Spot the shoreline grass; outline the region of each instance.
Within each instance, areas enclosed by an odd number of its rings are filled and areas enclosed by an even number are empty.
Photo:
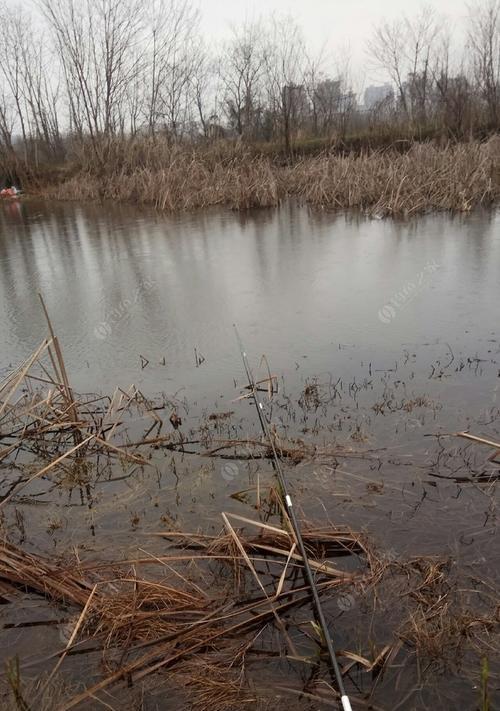
[[[495,205],[500,199],[500,148],[498,138],[482,143],[478,141],[440,146],[435,143],[413,143],[407,151],[391,148],[344,154],[332,150],[300,158],[286,164],[275,158],[257,155],[242,144],[218,144],[196,147],[171,146],[166,142],[145,140],[134,144],[116,143],[108,149],[109,159],[107,168],[98,167],[83,155],[78,164],[50,184],[42,176],[33,181],[28,190],[45,198],[61,200],[103,200],[152,205],[157,209],[173,212],[196,210],[216,206],[225,206],[235,210],[275,207],[285,198],[294,198],[305,204],[334,211],[358,210],[371,216],[380,217],[392,216],[405,217],[432,211],[468,212],[476,207]]]

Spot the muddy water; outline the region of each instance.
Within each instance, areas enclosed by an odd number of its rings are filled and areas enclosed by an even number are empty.
[[[324,449],[339,443],[361,456],[334,460],[324,454],[289,467],[289,477],[306,514],[359,528],[395,558],[426,553],[448,557],[459,573],[497,579],[500,560],[496,516],[498,466],[486,461],[491,450],[442,435],[467,429],[496,441],[500,440],[500,215],[480,212],[460,219],[438,214],[407,223],[328,215],[286,204],[281,210],[244,213],[218,212],[167,217],[150,210],[110,205],[47,204],[28,201],[0,205],[0,369],[6,372],[32,352],[47,332],[36,294],[41,291],[62,344],[70,380],[78,392],[106,392],[133,382],[151,397],[166,397],[177,404],[186,434],[203,426],[219,437],[256,437],[259,431],[249,402],[234,402],[245,382],[232,324],[237,323],[258,376],[267,377],[259,356],[265,354],[280,387],[268,410],[280,434]],[[163,526],[220,529],[220,512],[228,507],[247,515],[249,508],[229,495],[273,478],[269,467],[246,461],[234,462],[156,452],[157,471],[117,472],[86,487],[52,486],[37,481],[6,513],[15,540],[44,553],[77,545],[95,555],[133,550],[144,545],[145,535]],[[386,709],[409,693],[413,708],[425,708],[439,697],[443,708],[453,708],[460,697],[472,708],[478,696],[472,681],[450,673],[438,676],[423,690],[410,692],[419,679],[407,679]],[[37,627],[4,631],[5,640],[23,655],[36,642],[42,654],[61,642],[57,626],[41,633]],[[362,616],[333,609],[344,647],[363,641]],[[4,606],[4,622],[30,620],[38,603],[31,598],[15,608]],[[209,416],[232,411],[227,420]],[[1,471],[2,492],[9,474]]]

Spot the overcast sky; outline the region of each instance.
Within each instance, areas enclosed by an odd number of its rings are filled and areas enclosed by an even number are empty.
[[[359,90],[365,85],[381,79],[373,70],[367,71],[366,43],[374,26],[385,20],[395,19],[405,13],[417,12],[425,3],[402,2],[402,0],[200,0],[203,32],[209,38],[222,39],[228,34],[231,23],[238,25],[245,19],[255,19],[273,12],[292,15],[301,27],[308,42],[312,49],[318,50],[325,44],[331,55],[340,54],[347,46],[352,59],[353,78]],[[433,0],[429,5],[445,20],[446,25],[456,29],[457,37],[463,33],[464,18],[466,14],[466,4],[461,0]]]

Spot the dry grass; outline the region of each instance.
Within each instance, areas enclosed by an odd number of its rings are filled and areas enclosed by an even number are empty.
[[[149,140],[142,143],[130,145],[129,152],[123,151],[112,158],[110,164],[115,167],[103,174],[85,161],[87,167],[68,180],[43,191],[44,195],[51,198],[89,200],[106,199],[154,205],[158,209],[169,211],[191,210],[219,205],[223,205],[235,209],[276,206],[279,202],[278,182],[269,160],[253,156],[243,148],[221,150],[216,146],[210,149],[197,149],[179,146],[171,146],[161,141],[155,144]]]
[[[272,488],[269,499],[281,525],[269,523],[265,508],[260,508],[261,521],[223,513],[225,529],[217,535],[165,531],[149,533],[162,543],[161,553],[125,560],[82,562],[78,554],[64,561],[26,551],[5,540],[0,543],[0,602],[9,603],[22,591],[42,595],[52,603],[76,609],[68,644],[40,663],[51,661],[52,672],[43,684],[24,685],[23,670],[13,660],[9,673],[10,692],[16,708],[47,708],[48,681],[59,683],[56,709],[83,708],[119,682],[135,683],[159,677],[155,673],[169,669],[169,679],[189,696],[190,708],[211,708],[222,711],[253,705],[257,709],[265,695],[248,669],[251,665],[279,660],[309,667],[319,664],[322,642],[314,633],[309,589],[301,581],[302,566],[279,494]],[[383,635],[375,634],[370,619],[354,652],[344,649],[339,653],[344,674],[355,668],[374,690],[383,675],[402,674],[412,664],[420,668],[457,663],[468,651],[480,656],[499,648],[500,618],[497,589],[478,579],[462,580],[452,562],[429,557],[400,562],[383,560],[365,539],[347,528],[303,523],[303,534],[308,556],[326,606],[338,616],[343,596],[357,612],[383,621]],[[9,442],[0,452],[0,459],[6,464],[23,451],[49,462],[12,488],[0,504],[1,509],[31,480],[70,464],[81,472],[95,453],[147,463],[136,449],[145,446],[177,447],[191,444],[160,433],[163,421],[137,389],[116,390],[112,398],[81,399],[70,387],[59,344],[49,322],[50,337],[0,384],[0,438]],[[68,690],[60,685],[59,666],[65,671],[74,652],[87,653],[88,646],[101,653],[100,679],[83,690]],[[307,457],[371,456],[340,447],[320,448],[298,441],[282,441],[274,431],[276,449],[292,463]],[[213,441],[205,456],[250,458],[270,456],[268,442],[232,439]],[[305,385],[301,407],[317,408],[322,392],[314,381]],[[126,428],[130,416],[138,416],[147,426],[140,441],[130,442]],[[464,432],[458,435],[493,449],[490,461],[500,452],[500,443]],[[318,701],[322,679],[307,688],[309,697]],[[336,696],[331,691],[325,702],[335,706]],[[410,402],[412,406],[424,403],[422,398]],[[271,378],[269,398],[274,393]]]
[[[18,666],[18,660],[13,660],[8,666],[7,679],[0,679],[0,703],[4,711],[33,711],[32,699],[36,699],[36,711],[53,711],[63,703],[64,699],[72,690],[68,684],[59,679],[49,684],[46,683],[47,679],[42,677],[31,680],[23,679]]]
[[[155,534],[165,539],[165,554],[118,561],[52,560],[28,553],[5,541],[0,547],[0,581],[12,598],[19,590],[39,593],[55,603],[72,606],[78,610],[67,645],[42,662],[59,660],[45,683],[24,685],[23,668],[11,667],[11,688],[16,708],[44,708],[44,695],[52,678],[59,689],[56,709],[85,708],[122,681],[137,688],[162,670],[170,673],[163,679],[189,700],[187,708],[227,710],[252,705],[257,708],[277,690],[258,691],[264,681],[249,670],[279,660],[292,660],[305,668],[318,663],[321,640],[311,635],[310,594],[297,575],[300,569],[292,536],[283,528],[225,513],[226,530],[217,535],[175,532]],[[364,606],[372,623],[364,628],[366,640],[353,651],[338,651],[344,676],[356,669],[374,691],[382,677],[398,675],[415,663],[422,669],[436,663],[445,671],[448,664],[457,664],[469,651],[480,655],[496,647],[499,632],[500,610],[495,589],[476,579],[465,585],[454,577],[450,562],[432,557],[396,562],[380,558],[364,538],[346,529],[306,526],[304,536],[318,587],[327,604],[346,596],[359,613]],[[67,665],[73,652],[85,653],[86,646],[91,651],[101,650],[101,677],[82,691],[63,691],[60,676],[54,676],[60,665]],[[308,695],[316,700],[326,689],[319,676],[317,685],[308,683]],[[377,615],[382,624],[382,634],[374,638],[373,631]],[[335,707],[335,692],[322,700]],[[294,682],[290,679],[286,690],[293,692]],[[356,572],[352,572],[353,555],[357,561]],[[363,708],[363,697],[356,698]]]
[[[411,589],[410,596],[414,604],[409,605],[408,616],[399,633],[402,639],[413,646],[420,658],[439,663],[444,665],[448,662],[452,663],[459,659],[465,640],[480,647],[481,637],[499,630],[500,620],[500,607],[493,592],[488,595],[490,602],[486,607],[480,605],[479,593],[484,597],[488,591],[481,581],[476,581],[476,591],[478,595],[478,601],[475,609],[465,604],[463,593],[457,595],[452,579],[449,563],[444,560],[419,558],[409,562],[404,566],[406,575],[411,579],[419,579],[419,584]]]
[[[250,535],[232,527],[217,536],[177,533],[159,534],[168,540],[168,555],[143,557],[132,560],[98,563],[82,563],[78,560],[53,562],[44,557],[30,554],[7,542],[0,544],[0,580],[12,596],[19,589],[41,594],[55,602],[72,605],[81,610],[66,648],[56,653],[58,658],[88,642],[101,647],[104,670],[102,679],[58,706],[61,711],[84,704],[112,685],[124,679],[136,683],[162,669],[185,676],[189,668],[196,681],[194,692],[212,708],[229,708],[241,691],[248,697],[248,690],[243,683],[245,659],[258,639],[273,622],[280,628],[282,618],[291,630],[295,624],[291,611],[310,605],[309,589],[297,581],[296,575],[301,566],[292,537],[287,531],[261,522],[245,520],[258,534]],[[321,530],[309,528],[305,537],[316,572],[318,589],[325,594],[345,585],[372,579],[368,553],[361,538],[346,530],[338,530],[330,526]],[[339,550],[359,556],[359,569],[357,573],[345,572],[318,555],[330,555]],[[200,655],[205,660],[201,667],[209,666],[219,671],[208,679],[200,675]],[[285,658],[291,652],[286,633],[277,652]],[[229,522],[229,513],[223,520]]]
[[[50,334],[27,359],[7,374],[0,384],[0,466],[11,474],[20,475],[17,480],[12,476],[6,481],[8,488],[0,502],[0,510],[35,480],[40,481],[50,475],[64,475],[59,484],[72,488],[75,484],[88,482],[97,459],[148,466],[151,462],[136,452],[138,447],[170,441],[171,435],[160,434],[165,423],[158,413],[167,404],[157,405],[150,401],[132,384],[127,390],[116,388],[112,396],[84,395],[75,393],[69,382],[60,344],[45,310]],[[139,441],[131,442],[127,426],[134,422],[144,424],[145,428]],[[49,528],[55,531],[61,524],[55,518],[49,522]],[[21,453],[30,455],[27,461],[19,462]]]
[[[323,156],[305,160],[285,171],[284,182],[288,192],[313,205],[338,210],[357,208],[379,217],[394,215],[408,216],[432,210],[445,210],[455,212],[468,211],[479,205],[488,205],[497,201],[500,195],[500,185],[495,171],[496,161],[491,144],[467,143],[440,148],[432,144],[416,144],[407,152],[378,151],[358,156]]]
[[[236,209],[277,206],[284,197],[294,197],[309,204],[334,210],[358,209],[374,216],[408,216],[432,210],[466,212],[480,205],[490,205],[498,201],[500,193],[499,153],[495,138],[486,143],[472,142],[441,147],[434,143],[415,144],[406,152],[391,150],[371,151],[361,155],[329,153],[303,159],[293,165],[284,166],[239,144],[219,143],[209,146],[172,145],[161,139],[141,139],[133,142],[117,142],[108,147],[107,169],[96,165],[84,151],[73,176],[58,184],[41,189],[44,196],[59,199],[98,200],[103,199],[151,204],[159,209],[169,211],[191,210],[221,205]]]

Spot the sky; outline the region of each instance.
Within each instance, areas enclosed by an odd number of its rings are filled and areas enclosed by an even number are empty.
[[[371,83],[377,83],[385,79],[375,69],[367,67],[368,62],[366,45],[374,26],[384,21],[396,19],[406,13],[417,12],[425,3],[413,3],[400,0],[200,0],[203,33],[210,39],[221,40],[230,33],[231,23],[237,25],[246,19],[255,19],[273,12],[280,14],[291,14],[302,29],[311,49],[318,51],[324,46],[331,58],[344,55],[347,48],[351,60],[352,77],[359,89]],[[434,0],[429,4],[439,16],[443,16],[444,23],[452,28],[457,36],[462,35],[467,8],[464,0]]]

